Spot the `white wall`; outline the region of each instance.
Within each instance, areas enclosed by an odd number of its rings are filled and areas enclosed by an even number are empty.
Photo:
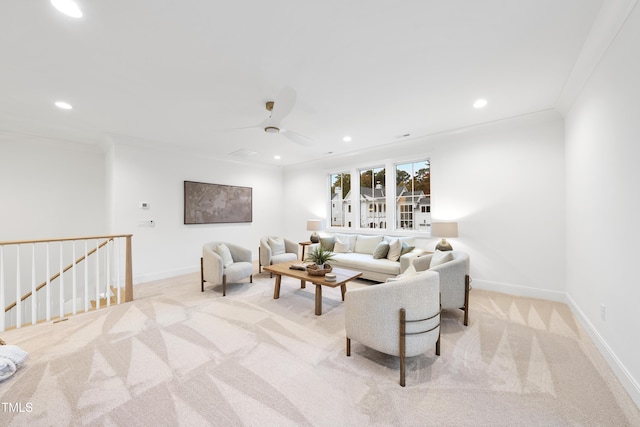
[[[432,170],[432,216],[436,219],[458,220],[459,238],[451,240],[453,247],[470,252],[474,287],[564,301],[565,284],[564,233],[564,163],[563,122],[557,114],[547,112],[459,133],[418,139],[389,147],[340,159],[325,159],[310,165],[286,168],[285,175],[286,234],[301,238],[309,237],[299,231],[306,217],[326,217],[327,174],[355,166],[369,166],[430,157]],[[422,243],[432,251],[436,239],[427,239]]]
[[[282,235],[284,221],[281,214],[283,209],[282,172],[280,168],[255,166],[239,163],[223,162],[207,156],[164,148],[158,149],[131,145],[123,139],[112,141],[109,177],[112,190],[117,197],[113,197],[111,233],[133,233],[133,266],[135,283],[159,279],[199,270],[202,243],[213,240],[231,241],[253,250],[253,259],[259,257],[257,252],[260,237],[269,234]],[[184,198],[183,189],[185,180],[220,184],[253,187],[253,223],[185,225],[183,209]],[[138,220],[153,219],[156,225],[152,227],[138,227]],[[142,201],[149,203],[150,208],[145,211],[138,206]]]
[[[567,290],[574,309],[581,317],[638,405],[640,405],[640,341],[637,337],[640,324],[637,313],[640,299],[640,285],[635,267],[640,255],[637,244],[640,240],[640,198],[638,188],[640,181],[640,168],[637,164],[640,138],[640,81],[640,60],[637,53],[640,47],[640,11],[636,8],[615,39],[571,109],[566,119],[567,259]],[[605,318],[600,317],[601,303],[605,305]]]
[[[47,139],[10,134],[1,136],[0,146],[0,240],[19,240],[83,236],[104,234],[107,230],[105,204],[105,180],[104,153],[97,146],[70,143]]]

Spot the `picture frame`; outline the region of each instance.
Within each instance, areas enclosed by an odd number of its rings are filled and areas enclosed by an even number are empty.
[[[184,224],[246,223],[252,221],[252,187],[247,187],[206,183],[184,180]]]

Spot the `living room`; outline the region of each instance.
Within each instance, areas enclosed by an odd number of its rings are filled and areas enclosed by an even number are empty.
[[[10,127],[12,115],[1,113],[0,174],[4,207],[0,222],[2,241],[115,233],[133,233],[134,282],[138,284],[198,272],[202,243],[211,240],[233,241],[257,252],[258,239],[265,235],[281,235],[300,242],[308,238],[307,219],[328,217],[328,174],[430,158],[432,171],[432,217],[459,222],[459,237],[451,240],[455,248],[470,253],[474,288],[567,303],[636,405],[640,405],[640,343],[633,338],[639,322],[633,314],[640,295],[633,268],[640,232],[632,216],[640,206],[636,189],[640,174],[633,164],[640,127],[638,102],[640,65],[636,54],[640,37],[640,11],[633,0],[615,14],[603,15],[584,45],[593,48],[578,58],[587,66],[576,68],[556,103],[536,111],[517,112],[500,120],[405,139],[343,155],[317,155],[317,159],[285,166],[260,163],[250,159],[227,160],[203,150],[186,150],[177,145],[117,134],[104,135],[99,144],[86,144],[51,136],[37,128]],[[252,187],[253,191],[253,222],[244,224],[190,225],[183,224],[183,184],[185,180]],[[437,239],[418,236],[422,248],[433,249]],[[138,227],[139,220],[154,219],[155,227]],[[148,202],[148,210],[139,208],[142,201]]]

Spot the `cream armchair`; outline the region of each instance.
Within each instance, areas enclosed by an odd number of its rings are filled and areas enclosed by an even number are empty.
[[[468,326],[469,310],[469,303],[470,281],[469,273],[470,269],[470,259],[468,254],[460,251],[452,251],[442,252],[436,251],[436,253],[423,256],[413,259],[413,265],[418,272],[428,270],[440,273],[440,286],[442,309],[460,309],[464,311],[464,325]],[[444,256],[450,258],[450,260],[444,260]]]
[[[440,318],[439,275],[434,272],[426,272],[407,277],[400,280],[348,291],[345,296],[346,355],[350,356],[352,339],[377,351],[400,357],[400,385],[405,387],[405,358],[419,355],[434,347],[436,355],[440,355]]]
[[[204,292],[204,283],[207,282],[216,285],[222,284],[223,288],[223,296],[226,296],[226,284],[237,282],[245,278],[249,277],[249,282],[252,283],[252,274],[253,270],[252,259],[252,255],[250,250],[228,242],[210,242],[203,245],[201,261],[201,291]]]
[[[267,266],[284,262],[297,260],[298,256],[298,244],[294,242],[284,238],[272,236],[268,236],[261,238],[259,248],[259,273],[261,270],[262,266]]]

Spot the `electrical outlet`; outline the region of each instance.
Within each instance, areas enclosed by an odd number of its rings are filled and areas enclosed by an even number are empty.
[[[606,313],[605,305],[603,304],[600,305],[600,310],[601,320],[604,321],[605,321],[605,311]]]

